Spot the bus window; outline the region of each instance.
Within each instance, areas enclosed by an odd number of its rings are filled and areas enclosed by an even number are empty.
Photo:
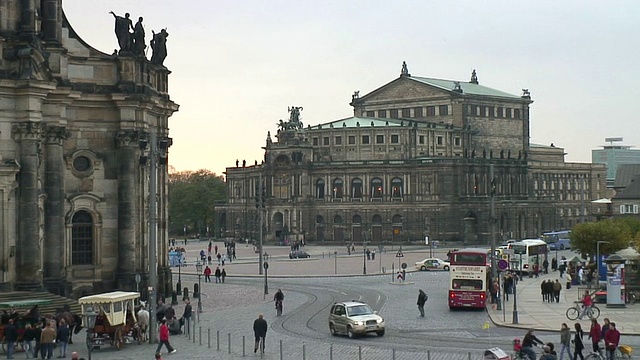
[[[479,254],[461,253],[462,254],[457,253],[453,253],[452,256],[453,258],[451,262],[453,264],[477,265],[486,266],[486,255]]]
[[[483,282],[482,280],[460,279],[454,279],[452,282],[452,288],[458,290],[483,290]]]

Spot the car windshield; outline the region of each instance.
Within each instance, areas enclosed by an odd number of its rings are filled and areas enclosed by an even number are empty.
[[[369,315],[374,313],[368,305],[358,305],[356,306],[349,307],[347,308],[348,314],[348,316],[352,316]]]

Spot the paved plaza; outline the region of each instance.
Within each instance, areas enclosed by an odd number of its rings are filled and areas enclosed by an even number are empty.
[[[513,337],[523,337],[527,328],[537,329],[542,340],[558,343],[559,337],[557,331],[563,322],[570,323],[563,314],[577,296],[579,289],[562,290],[560,303],[542,303],[539,282],[548,278],[555,279],[556,274],[543,275],[538,279],[526,278],[518,284],[518,305],[519,325],[512,324],[513,298],[504,303],[504,312],[490,308],[486,311],[449,311],[446,298],[448,276],[446,272],[410,272],[404,285],[394,281],[390,269],[398,266],[397,247],[377,252],[375,260],[365,260],[361,245],[357,254],[348,255],[345,247],[316,246],[304,248],[312,255],[311,259],[289,260],[289,247],[266,247],[269,257],[268,295],[264,294],[264,277],[257,275],[257,256],[252,247],[238,244],[236,262],[224,264],[229,275],[225,284],[203,283],[202,312],[192,335],[172,335],[171,342],[179,351],[169,356],[163,348],[164,359],[240,359],[245,358],[286,359],[482,359],[482,349],[498,346],[509,351]],[[387,324],[387,334],[381,338],[370,336],[353,340],[345,337],[333,337],[329,334],[327,322],[328,306],[337,299],[363,299],[383,315]],[[601,319],[607,317],[616,323],[623,334],[622,342],[640,348],[640,338],[631,335],[640,333],[640,306],[612,310],[601,304]],[[108,346],[93,352],[92,359],[152,359],[156,345],[127,344],[121,352]],[[262,312],[269,324],[265,355],[253,354],[252,322]],[[182,285],[191,287],[198,281],[193,264],[201,248],[206,249],[207,242],[191,243],[186,246],[188,265],[181,270]],[[416,261],[429,257],[431,250],[417,246],[403,247],[400,262],[406,262],[411,270]],[[415,302],[420,287],[429,293],[426,318],[419,318]],[[286,294],[284,316],[276,317],[272,297],[279,286]],[[82,332],[71,349],[87,357]],[[447,248],[433,249],[435,257],[446,258]],[[182,313],[184,304],[174,306],[179,317]],[[362,275],[365,262],[367,266],[367,277]],[[197,310],[197,298],[191,302]],[[588,321],[582,321],[583,327],[588,327]]]

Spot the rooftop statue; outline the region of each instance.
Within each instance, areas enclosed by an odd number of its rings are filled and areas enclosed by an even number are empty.
[[[133,40],[132,51],[135,55],[140,56],[145,56],[145,50],[146,46],[145,41],[145,33],[144,28],[142,23],[143,21],[143,17],[139,17],[138,22],[134,25]]]
[[[115,20],[115,32],[120,48],[120,53],[125,53],[131,51],[131,34],[128,30],[133,29],[133,25],[129,13],[126,13],[124,17],[118,16],[112,11],[109,12],[114,16]]]
[[[285,122],[281,118],[277,124],[280,129],[278,130],[286,131],[303,129],[303,124],[300,120],[300,111],[303,110],[303,107],[292,106],[287,109],[290,115],[289,121]]]
[[[166,39],[169,35],[166,30],[167,29],[162,29],[160,33],[155,33],[152,29],[153,36],[151,42],[151,47],[153,51],[151,62],[159,65],[163,65],[163,63],[167,55]]]

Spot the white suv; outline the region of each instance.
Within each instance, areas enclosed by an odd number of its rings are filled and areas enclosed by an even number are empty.
[[[348,301],[346,302],[337,302],[332,305],[329,316],[329,327],[332,335],[345,334],[351,338],[373,332],[379,336],[383,336],[385,332],[385,326],[384,319],[375,312],[365,303],[357,301]]]

